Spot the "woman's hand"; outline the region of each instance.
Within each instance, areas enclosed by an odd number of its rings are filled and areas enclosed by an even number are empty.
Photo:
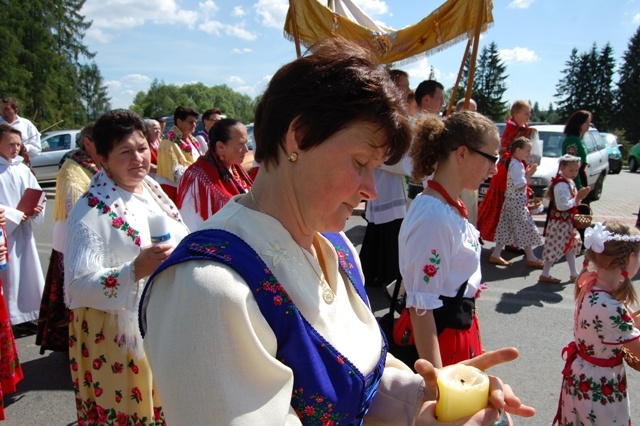
[[[504,383],[498,378],[490,375],[490,406],[471,417],[449,425],[490,425],[499,418],[501,410],[524,417],[532,417],[535,413],[535,409],[522,404],[520,400],[513,392],[510,386]],[[437,370],[427,360],[418,360],[415,365],[416,371],[425,379],[425,391],[424,400],[426,401],[416,422],[417,425],[435,425],[440,424],[435,419],[434,414],[437,391]],[[503,348],[498,350],[487,352],[475,358],[462,362],[462,364],[471,365],[483,371],[501,363],[512,361],[518,357],[518,352],[516,348]]]
[[[6,225],[6,221],[5,210],[2,208],[0,208],[0,226],[4,226]]]
[[[145,277],[150,276],[165,259],[169,257],[173,250],[173,246],[168,243],[162,243],[154,246],[150,246],[144,247],[134,261],[135,280],[137,281]]]

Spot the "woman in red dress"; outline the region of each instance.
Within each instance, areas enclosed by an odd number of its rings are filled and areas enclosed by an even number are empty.
[[[496,231],[505,197],[507,178],[507,171],[505,167],[505,162],[509,155],[510,145],[516,138],[522,136],[531,138],[532,129],[527,124],[531,115],[531,106],[527,101],[516,100],[511,108],[511,117],[506,120],[506,126],[503,134],[501,138],[500,160],[497,167],[497,174],[493,176],[487,193],[479,207],[478,214],[477,227],[483,240],[488,241],[494,241]]]

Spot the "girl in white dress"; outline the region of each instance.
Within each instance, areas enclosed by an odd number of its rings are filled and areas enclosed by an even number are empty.
[[[537,164],[526,165],[526,161],[530,155],[532,147],[531,141],[525,137],[519,137],[513,141],[510,147],[511,156],[507,160],[505,165],[508,171],[507,182],[507,189],[505,193],[505,201],[500,216],[495,238],[496,245],[488,262],[504,266],[512,264],[501,257],[501,253],[506,245],[510,245],[525,248],[527,266],[535,268],[542,268],[544,263],[541,259],[537,258],[533,252],[533,247],[542,244],[543,240],[527,206],[528,196],[527,192],[528,182],[537,169]]]

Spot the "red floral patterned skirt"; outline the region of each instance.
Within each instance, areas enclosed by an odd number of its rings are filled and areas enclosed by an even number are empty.
[[[1,289],[2,282],[0,279],[0,420],[5,420],[3,397],[4,394],[8,394],[16,392],[16,385],[22,380],[23,376],[22,370],[19,361],[18,354],[6,304]]]

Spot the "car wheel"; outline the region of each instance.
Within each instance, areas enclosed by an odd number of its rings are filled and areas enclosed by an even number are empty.
[[[588,195],[588,199],[593,201],[598,200],[601,198],[603,187],[604,186],[605,172],[598,177],[598,178],[592,190]]]
[[[619,174],[621,172],[622,168],[622,161],[618,162],[612,173],[615,174]]]
[[[629,160],[629,168],[630,172],[636,172],[638,168],[638,164],[637,160],[633,157],[632,156]]]

